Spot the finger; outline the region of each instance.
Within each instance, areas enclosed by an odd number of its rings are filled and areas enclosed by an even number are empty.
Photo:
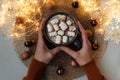
[[[61,51],[62,50],[75,59],[76,57],[76,55],[74,51],[66,47],[61,47]]]
[[[43,41],[43,34],[42,29],[45,23],[46,19],[44,17],[41,22],[40,27],[38,33],[38,40],[41,44]]]
[[[60,51],[60,47],[57,47],[51,50],[52,54],[53,55],[54,55]]]
[[[85,45],[88,40],[87,36],[84,29],[78,20],[78,23],[80,30],[82,34],[83,45]]]
[[[43,34],[42,30],[44,26],[46,20],[47,19],[43,18],[40,25],[39,32],[38,30],[39,38],[43,39],[42,38]]]

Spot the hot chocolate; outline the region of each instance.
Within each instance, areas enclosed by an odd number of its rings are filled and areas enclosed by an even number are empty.
[[[45,27],[46,31],[45,29],[46,33],[47,36],[51,42],[57,45],[64,45],[69,43],[75,39],[78,31],[78,26],[77,28],[76,22],[72,17],[66,14],[57,14],[55,15],[54,15],[48,19],[47,23],[46,24],[46,29]]]

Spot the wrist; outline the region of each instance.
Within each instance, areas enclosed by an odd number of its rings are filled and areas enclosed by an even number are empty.
[[[45,60],[40,58],[41,57],[34,56],[34,58],[38,61],[43,63],[48,64],[48,61]]]
[[[40,62],[47,64],[49,63],[52,58],[53,57],[50,57],[46,55],[42,55],[35,53],[34,58]]]
[[[90,58],[86,59],[80,62],[79,63],[80,66],[83,66],[87,64],[92,61],[93,61],[93,58]]]

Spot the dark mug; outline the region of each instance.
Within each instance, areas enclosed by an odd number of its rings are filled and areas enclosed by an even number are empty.
[[[80,33],[78,29],[78,25],[76,20],[75,19],[75,18],[70,15],[63,12],[59,12],[57,13],[56,13],[50,16],[45,23],[45,26],[43,28],[43,34],[45,35],[43,35],[45,43],[49,49],[52,49],[58,46],[66,46],[74,50],[78,50],[81,48],[82,44],[81,45],[81,40],[76,39],[78,38],[78,35],[80,37]],[[47,33],[47,25],[50,19],[55,16],[57,15],[61,15],[59,14],[64,15],[70,17],[74,22],[76,29],[75,33],[76,33],[73,39],[67,43],[63,44],[55,44],[49,37]],[[79,38],[79,39],[80,39],[81,38]],[[74,49],[74,48],[75,48],[76,49]]]

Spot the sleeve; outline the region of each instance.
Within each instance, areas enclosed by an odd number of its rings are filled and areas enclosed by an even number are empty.
[[[107,80],[103,77],[105,76],[102,76],[94,60],[92,61],[87,64],[83,66],[82,67],[86,73],[88,78],[88,80]]]
[[[47,64],[40,62],[34,58],[33,58],[29,68],[28,71],[26,78],[25,76],[23,80],[40,80],[44,71],[45,67],[46,69]]]

